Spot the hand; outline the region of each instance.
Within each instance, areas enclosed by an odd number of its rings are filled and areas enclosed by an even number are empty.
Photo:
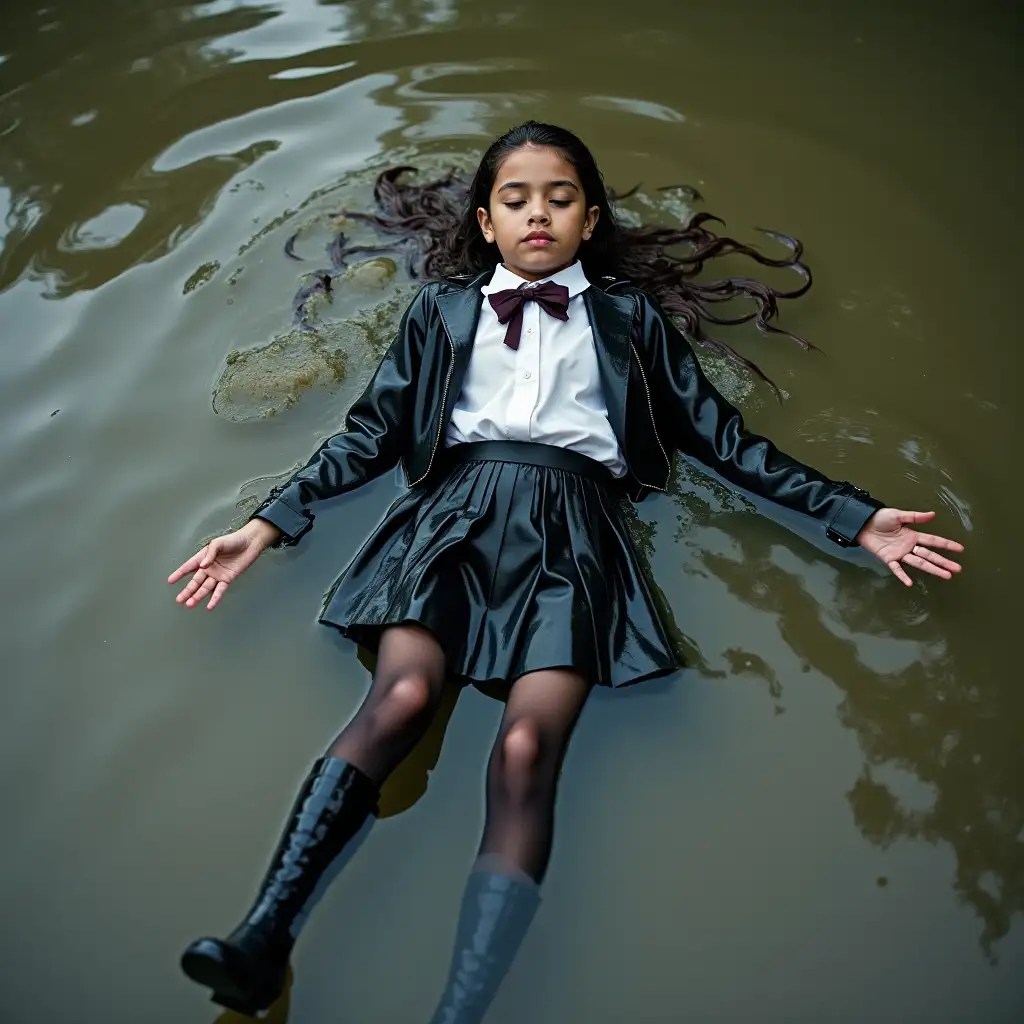
[[[237,531],[214,539],[183,564],[168,577],[168,583],[174,584],[189,573],[194,573],[191,580],[176,597],[176,602],[191,609],[211,594],[206,610],[212,610],[220,601],[228,586],[257,559],[262,552],[280,535],[280,531],[267,521],[255,518]]]
[[[944,579],[949,579],[963,568],[957,563],[930,549],[939,548],[961,553],[964,549],[962,544],[940,536],[918,532],[912,525],[928,522],[936,516],[934,512],[903,511],[891,508],[883,508],[874,513],[857,536],[857,543],[880,559],[903,584],[911,587],[912,581],[902,566],[907,565]]]

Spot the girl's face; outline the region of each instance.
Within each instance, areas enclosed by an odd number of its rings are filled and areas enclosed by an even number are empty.
[[[541,280],[572,264],[582,241],[590,238],[600,212],[597,206],[587,207],[582,185],[575,169],[559,150],[530,144],[513,151],[499,167],[489,198],[489,209],[479,207],[476,215],[486,242],[497,244],[506,269],[529,281]]]

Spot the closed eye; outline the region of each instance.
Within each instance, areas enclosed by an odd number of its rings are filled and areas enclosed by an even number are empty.
[[[519,209],[526,205],[526,200],[510,200],[503,203],[507,208],[514,210]],[[548,201],[554,206],[560,208],[564,208],[572,205],[573,200],[557,199],[552,199]]]

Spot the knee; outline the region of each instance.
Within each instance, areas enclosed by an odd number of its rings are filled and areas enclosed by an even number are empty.
[[[500,744],[500,756],[497,760],[499,783],[506,795],[518,802],[527,800],[541,781],[544,765],[542,741],[540,730],[535,722],[528,718],[515,722],[507,731]]]
[[[430,681],[424,674],[411,673],[402,676],[394,682],[383,699],[379,713],[391,726],[399,728],[421,719],[429,713],[433,704],[433,688]]]

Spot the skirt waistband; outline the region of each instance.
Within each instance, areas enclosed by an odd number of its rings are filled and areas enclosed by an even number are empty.
[[[476,461],[495,461],[531,465],[566,471],[592,479],[607,486],[613,486],[617,480],[606,466],[580,453],[556,446],[541,443],[520,441],[481,441],[455,445],[445,449],[444,458],[450,465]]]

